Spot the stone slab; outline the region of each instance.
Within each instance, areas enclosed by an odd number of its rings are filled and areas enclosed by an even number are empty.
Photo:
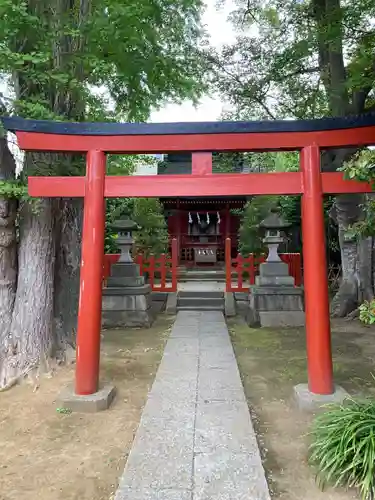
[[[289,276],[256,276],[255,281],[256,286],[288,286],[293,287],[295,283],[295,281],[293,277]]]
[[[184,356],[180,356],[180,357],[173,359],[170,364],[164,363],[159,367],[160,373],[160,377],[155,380],[153,384],[157,384],[160,389],[162,389],[168,383],[164,380],[168,379],[169,375],[175,375],[178,380],[182,382],[186,381],[194,385],[193,389],[195,392],[197,383],[197,378],[196,374],[198,361],[191,356],[187,361]],[[174,386],[170,389],[174,392]],[[156,385],[155,386],[156,391]]]
[[[246,292],[235,292],[234,295],[236,301],[239,302],[247,302],[249,299],[249,294]]]
[[[259,272],[260,276],[264,276],[264,277],[268,276],[272,277],[279,276],[289,276],[289,265],[283,262],[264,262],[266,263],[261,263],[259,267]]]
[[[162,379],[155,380],[152,390],[153,397],[158,397],[163,400],[168,401],[175,402],[175,404],[178,404],[185,400],[190,401],[195,400],[196,396],[196,383],[192,375],[180,380],[179,378],[178,383],[174,383],[171,379],[170,381],[171,374]]]
[[[128,294],[119,294],[119,295],[108,293],[113,290],[107,289],[106,290],[107,293],[103,295],[102,302],[102,311],[147,311],[151,306],[151,294],[142,294],[138,295]]]
[[[230,342],[228,335],[227,329],[226,327],[214,326],[204,325],[206,326],[200,328],[199,336],[202,341],[202,347],[204,347],[206,342],[208,342],[212,341],[212,336],[215,340],[217,339],[221,340],[222,339],[226,339]]]
[[[127,486],[121,487],[121,483],[114,499],[115,500],[192,500],[192,494],[191,490],[160,489],[156,489],[144,488],[138,489],[128,488]]]
[[[248,432],[252,425],[246,401],[198,401],[196,420],[195,443],[195,453],[201,453],[210,452],[221,449],[234,453],[247,453],[251,454],[257,451],[258,447],[256,438],[254,432]]]
[[[236,304],[233,292],[226,292],[225,295],[225,316],[228,317],[234,317],[236,314]]]
[[[261,460],[257,449],[254,454],[236,453],[221,449],[213,452],[198,454],[195,457],[194,493],[193,498],[198,500],[270,500],[270,496]]]
[[[159,489],[171,488],[176,489],[190,489],[193,468],[194,413],[190,413],[188,417],[181,421],[158,417],[142,420],[125,468],[126,479],[125,484],[132,489],[150,488]]]
[[[111,276],[134,277],[140,276],[140,266],[134,263],[116,263],[111,266]]]
[[[129,327],[143,327],[150,328],[155,318],[153,311],[151,308],[146,311],[135,311],[137,310],[131,311],[102,310],[102,324],[104,328]]]
[[[263,311],[267,312],[272,311],[303,311],[304,309],[303,299],[302,295],[290,294],[274,294],[270,295],[258,294],[252,294],[249,299],[249,308],[255,309],[257,311]]]
[[[171,335],[170,339],[168,341],[164,351],[164,355],[179,356],[183,355],[186,356],[193,356],[197,358],[199,354],[199,338],[194,336],[190,337],[181,337],[179,338]]]
[[[116,500],[269,500],[269,493],[257,443],[233,350],[223,314],[219,312],[179,311],[177,316],[153,385],[143,412],[140,424],[115,499]]]
[[[107,279],[107,283],[106,288],[119,287],[139,287],[144,285],[145,284],[145,280],[143,276],[127,277],[116,276],[112,276]]]
[[[59,395],[57,399],[57,407],[70,410],[74,412],[87,413],[94,413],[108,409],[115,396],[115,387],[109,384],[104,386],[96,393],[89,395],[77,395],[72,387],[65,388]]]
[[[250,295],[303,295],[303,288],[301,287],[287,286],[283,287],[277,286],[268,286],[260,287],[253,285],[250,288]]]
[[[190,397],[176,399],[170,398],[161,398],[159,394],[157,392],[153,393],[150,393],[146,404],[143,410],[141,421],[144,426],[150,419],[154,419],[155,415],[166,422],[170,419],[181,422],[186,422],[187,418],[194,416],[196,407],[195,394]]]
[[[168,292],[152,291],[151,293],[151,297],[153,301],[159,302],[163,302],[167,300],[169,294]]]
[[[200,375],[198,383],[198,401],[202,400],[205,401],[229,401],[231,402],[236,401],[245,402],[246,400],[240,378],[231,368],[227,369],[216,369],[206,370]]]
[[[294,400],[297,405],[299,409],[304,410],[313,411],[323,407],[330,404],[336,403],[340,404],[349,396],[348,392],[340,386],[335,386],[335,390],[333,394],[326,395],[315,394],[309,391],[308,384],[299,384],[294,387],[294,392],[293,394]]]
[[[221,357],[225,355],[233,359],[234,354],[231,350],[232,347],[229,338],[219,335],[216,339],[214,335],[210,335],[200,339],[200,347],[201,355],[212,349],[216,352],[221,351],[220,354]],[[205,365],[201,365],[201,373],[205,369]]]
[[[116,296],[114,297],[121,296],[143,296],[143,295],[147,296],[151,294],[151,287],[148,283],[143,285],[137,286],[108,286],[103,289],[103,296]]]
[[[181,326],[176,326],[173,330],[170,337],[175,339],[180,338],[199,338],[196,329],[189,333],[185,331],[187,330]]]
[[[212,349],[202,350],[200,354],[200,366],[204,366],[206,367],[220,369],[225,366],[232,366],[236,361],[235,357],[233,352],[229,352],[228,350],[216,349]]]
[[[299,327],[305,325],[305,315],[303,311],[258,311],[260,323],[262,327],[274,328],[281,327]]]
[[[175,315],[177,312],[177,293],[175,292],[170,292],[172,293],[168,293],[166,308],[166,313],[171,315]]]

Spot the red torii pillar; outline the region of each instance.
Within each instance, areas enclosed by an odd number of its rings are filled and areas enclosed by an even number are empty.
[[[308,385],[311,392],[317,394],[330,394],[334,392],[329,309],[328,281],[326,255],[322,178],[320,166],[320,151],[318,146],[310,146],[302,149],[300,156],[303,186],[302,205],[302,242],[304,266],[305,316],[307,341]]]
[[[75,392],[79,395],[87,395],[95,393],[98,389],[99,377],[100,343],[102,304],[103,269],[105,222],[105,200],[104,195],[105,181],[106,159],[104,152],[96,150],[87,152],[87,159],[85,185],[84,210],[81,261],[79,302],[77,332],[76,367]]]
[[[211,132],[206,135],[194,132],[174,135],[170,132],[163,134],[142,133],[143,124],[139,124],[140,133],[136,135],[109,135],[105,136],[45,133],[25,131],[17,132],[20,148],[31,151],[87,151],[86,177],[28,177],[30,196],[83,196],[85,200],[77,347],[76,394],[92,394],[98,389],[102,280],[104,244],[104,197],[160,197],[213,196],[302,194],[302,219],[306,317],[307,353],[309,389],[312,393],[326,395],[334,393],[329,316],[323,204],[323,194],[372,192],[371,186],[365,183],[344,180],[342,172],[320,173],[320,150],[356,144],[363,145],[375,143],[375,125],[349,128],[338,130],[272,133],[257,132],[221,133]],[[193,152],[192,175],[167,175],[151,177],[131,176],[105,176],[105,153],[146,153],[181,150]],[[218,174],[212,177],[212,159],[209,151],[232,151],[267,150],[271,148],[282,150],[300,150],[301,172],[247,174]],[[228,125],[224,122],[216,125],[224,128]]]

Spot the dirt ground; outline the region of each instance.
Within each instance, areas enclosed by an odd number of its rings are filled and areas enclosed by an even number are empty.
[[[110,410],[96,414],[62,414],[56,411],[55,399],[61,388],[71,383],[74,376],[74,366],[60,368],[52,378],[43,378],[36,393],[30,386],[22,385],[0,395],[0,500],[107,500],[113,497],[138,425],[142,409],[162,355],[163,349],[173,320],[165,318],[159,318],[151,329],[103,331],[101,366],[101,380],[113,381],[117,389],[117,396]]]
[[[291,400],[293,386],[306,380],[305,336],[303,329],[270,330],[266,329],[251,329],[240,320],[236,319],[229,322],[230,331],[240,370],[259,440],[265,459],[265,466],[273,498],[281,500],[348,500],[360,497],[355,491],[335,490],[320,491],[315,483],[314,472],[307,464],[308,433],[312,415],[301,412],[294,407]],[[333,349],[335,381],[342,386],[352,395],[375,395],[375,381],[370,373],[375,373],[375,328],[367,328],[358,323],[341,320],[333,323]]]

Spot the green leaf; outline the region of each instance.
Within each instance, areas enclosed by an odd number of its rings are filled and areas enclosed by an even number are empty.
[[[333,405],[323,413],[316,417],[310,434],[311,442],[309,449],[309,461],[317,469],[317,481],[321,488],[327,485],[355,487],[361,491],[361,498],[365,500],[375,493],[374,461],[375,457],[375,400],[368,399],[364,401],[347,400],[343,405]]]

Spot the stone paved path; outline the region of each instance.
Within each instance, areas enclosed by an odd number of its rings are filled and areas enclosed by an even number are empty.
[[[178,313],[170,338],[167,343],[162,361],[142,415],[141,422],[114,500],[270,500],[269,493],[243,389],[228,332],[222,312],[194,312],[186,311]]]

